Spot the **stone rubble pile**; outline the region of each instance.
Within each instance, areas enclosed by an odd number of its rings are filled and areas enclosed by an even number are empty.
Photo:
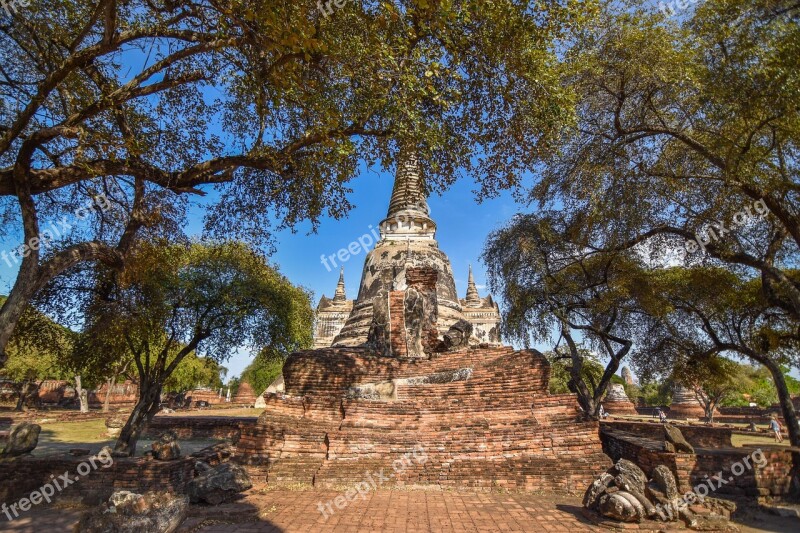
[[[676,480],[671,470],[663,465],[655,466],[650,481],[642,470],[631,461],[620,459],[617,463],[602,474],[588,487],[583,499],[583,506],[607,518],[621,522],[640,523],[648,519],[663,522],[677,522],[681,519],[690,529],[710,531],[733,530],[727,519],[735,509],[735,505],[729,502],[712,498],[708,498],[688,504],[684,498],[678,491]]]

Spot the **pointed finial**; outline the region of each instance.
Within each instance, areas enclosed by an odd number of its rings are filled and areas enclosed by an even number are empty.
[[[468,284],[466,298],[466,303],[467,307],[480,307],[482,302],[480,297],[475,283],[471,265],[470,263],[469,268]]]
[[[342,302],[346,301],[346,295],[344,277],[344,271],[343,267],[341,267],[339,279],[333,300],[335,302]]]

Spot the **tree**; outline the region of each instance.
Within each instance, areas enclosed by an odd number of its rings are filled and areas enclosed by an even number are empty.
[[[734,312],[706,305],[698,312],[687,307],[676,314],[695,318],[686,328],[701,328],[708,336],[708,350],[737,352],[767,367],[773,377],[793,445],[799,445],[800,431],[779,364],[782,359],[798,366],[787,347],[800,335],[800,276],[795,272],[800,241],[800,199],[797,181],[800,131],[800,79],[797,75],[797,58],[800,54],[800,5],[793,1],[739,0],[708,0],[676,23],[648,10],[641,2],[607,3],[597,26],[579,34],[568,53],[564,82],[575,88],[577,117],[551,149],[532,154],[528,164],[540,177],[529,191],[529,201],[557,207],[572,242],[601,254],[627,250],[650,253],[653,263],[699,265],[726,269],[736,285],[755,287],[761,296],[748,292],[748,299],[758,307],[750,312],[726,297]],[[795,490],[800,491],[800,454],[794,454]],[[737,325],[731,315],[744,319]],[[731,294],[721,285],[721,294]]]
[[[176,367],[164,384],[163,391],[170,392],[183,393],[198,387],[208,387],[216,390],[223,386],[221,373],[224,368],[216,360],[206,357],[199,357],[193,353],[189,353]],[[176,347],[173,357],[181,350]]]
[[[670,381],[659,382],[654,380],[642,380],[642,384],[640,390],[640,395],[643,399],[646,406],[665,406],[671,403],[671,389],[672,382]]]
[[[685,256],[691,262],[717,262],[762,278],[763,295],[800,325],[800,280],[791,273],[800,243],[800,205],[797,186],[800,109],[796,104],[800,90],[796,59],[800,53],[800,7],[793,1],[729,0],[704,2],[678,25],[640,7],[636,1],[618,8],[611,2],[596,27],[580,36],[571,52],[567,80],[577,90],[578,121],[566,130],[557,149],[530,163],[540,168],[542,178],[531,191],[531,199],[550,205],[560,205],[585,244],[596,249],[613,250],[645,245],[669,258]]]
[[[724,399],[721,405],[726,406],[749,406],[752,402],[762,408],[767,408],[771,407],[779,402],[776,387],[769,371],[761,365],[743,365],[743,377],[744,387]],[[793,396],[800,393],[800,382],[789,374],[789,368],[781,364],[781,369],[789,393]]]
[[[64,356],[71,348],[72,333],[50,319],[36,309],[28,308],[23,314],[18,328],[9,345],[9,357],[7,365],[0,371],[0,375],[12,381],[17,396],[16,411],[27,410],[29,399],[36,395],[42,382],[46,379],[62,379],[65,374],[61,361]],[[6,297],[0,296],[0,305]]]
[[[698,357],[689,357],[675,365],[672,375],[673,380],[681,383],[692,391],[697,399],[704,408],[706,420],[713,424],[715,410],[724,400],[739,391],[744,390],[749,386],[743,366],[722,356]]]
[[[547,352],[543,354],[551,364],[551,370],[549,386],[549,392],[552,394],[559,394],[574,393],[575,387],[572,381],[572,372],[571,363],[572,359],[570,355],[553,352]],[[588,386],[592,394],[596,391],[597,385],[600,381],[603,375],[605,368],[591,351],[579,347],[579,350],[582,360],[581,375],[582,379]]]
[[[644,334],[637,339],[637,348],[633,356],[640,366],[658,369],[650,372],[661,373],[673,362],[679,360],[675,355],[686,356],[702,361],[711,356],[728,354],[744,357],[768,370],[774,384],[792,445],[800,445],[800,427],[783,369],[787,366],[799,367],[800,340],[793,318],[782,309],[774,305],[761,288],[761,278],[746,278],[722,267],[673,268],[653,271],[651,279],[654,294],[658,294],[661,299],[647,302],[643,307],[650,318],[650,323]],[[800,485],[800,454],[793,454],[793,484]]]
[[[465,2],[407,0],[350,2],[330,17],[320,11],[317,0],[225,2],[210,0],[96,0],[85,2],[43,0],[13,14],[0,27],[0,216],[16,223],[2,225],[3,232],[22,230],[22,247],[3,259],[20,265],[10,296],[0,309],[0,366],[4,362],[6,345],[26,305],[42,288],[62,274],[86,264],[122,269],[140,232],[149,238],[179,234],[188,196],[216,187],[219,199],[207,212],[205,233],[214,238],[245,238],[260,246],[270,245],[273,231],[311,219],[314,228],[324,214],[339,218],[349,210],[347,183],[362,163],[392,165],[401,147],[411,147],[420,154],[429,188],[442,188],[473,167],[472,156],[481,152],[485,195],[516,181],[520,170],[512,163],[536,147],[536,139],[557,133],[558,125],[569,119],[569,92],[559,83],[555,42],[594,14],[591,5],[470,0]],[[113,279],[99,284],[99,299],[107,299]],[[61,225],[74,227],[59,239]]]
[[[141,432],[160,408],[160,395],[179,365],[193,353],[219,363],[243,344],[272,345],[289,352],[308,343],[311,335],[312,313],[308,292],[294,286],[256,253],[241,243],[174,245],[151,243],[137,247],[135,260],[122,273],[112,301],[107,304],[106,313],[114,317],[99,334],[123,338],[133,358],[139,377],[139,398],[115,445],[115,451],[133,455]]]
[[[270,347],[266,347],[259,352],[254,359],[245,369],[242,373],[239,381],[249,383],[257,395],[262,393],[281,375],[284,362],[288,354],[277,352]],[[311,343],[307,345],[299,348],[303,349],[307,349],[311,347]]]
[[[634,254],[613,253],[605,254],[586,253],[584,248],[572,241],[557,213],[543,212],[530,215],[518,215],[504,228],[489,235],[483,257],[489,268],[489,284],[494,292],[501,295],[505,309],[502,326],[505,337],[523,342],[551,340],[557,331],[558,336],[553,350],[558,356],[570,358],[570,390],[576,393],[581,407],[588,416],[599,417],[600,401],[632,345],[631,336],[637,320],[633,296],[647,286],[639,282],[643,270]],[[587,362],[575,339],[578,335],[610,361],[596,381],[588,381],[584,366]],[[646,295],[638,293],[637,298],[646,299]]]

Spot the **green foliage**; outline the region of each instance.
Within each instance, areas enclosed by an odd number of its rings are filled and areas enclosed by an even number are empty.
[[[212,359],[197,357],[193,352],[184,358],[175,368],[164,384],[164,391],[181,393],[199,387],[207,387],[216,390],[223,386],[221,373],[226,370],[217,362]]]
[[[9,345],[9,359],[4,368],[0,369],[0,375],[15,382],[37,382],[46,379],[63,379],[71,377],[62,363],[64,356],[70,351],[74,335],[71,331],[56,323],[37,310],[29,307],[24,313],[17,329]],[[5,296],[0,296],[0,306],[5,300]]]
[[[635,404],[639,404],[637,400],[642,394],[640,386],[633,384],[628,384],[621,380],[627,397]]]
[[[778,403],[778,397],[773,379],[769,372],[763,366],[743,365],[743,386],[723,402],[723,406],[747,406],[752,402],[763,408],[768,408]],[[789,374],[789,367],[781,367],[790,393],[794,395],[800,393],[800,382]]]
[[[308,292],[293,285],[259,255],[244,245],[232,243],[173,245],[165,243],[142,245],[135,260],[120,278],[120,285],[111,312],[115,319],[106,333],[122,335],[136,359],[140,372],[161,382],[171,375],[177,365],[191,353],[217,363],[227,359],[232,352],[247,342],[289,352],[308,346],[311,341],[312,312]]]
[[[571,378],[570,373],[571,359],[555,353],[551,351],[544,354],[551,365],[551,373],[549,385],[549,392],[552,394],[561,394],[574,393],[575,391],[570,389],[569,382]],[[587,384],[599,384],[605,368],[591,351],[584,349],[580,349],[581,356],[583,357],[583,366],[581,370],[581,375]]]
[[[285,359],[285,355],[276,352],[266,347],[260,352],[250,364],[246,367],[241,376],[241,381],[249,383],[256,394],[260,394],[276,379],[280,376]]]
[[[648,381],[641,384],[639,392],[639,397],[643,398],[645,405],[650,406],[665,406],[671,404],[671,381],[664,382]]]

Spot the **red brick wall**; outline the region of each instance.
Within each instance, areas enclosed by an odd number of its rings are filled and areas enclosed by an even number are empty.
[[[201,389],[193,390],[186,393],[186,397],[190,400],[193,407],[197,401],[204,401],[211,405],[223,403],[225,400],[225,396],[220,397],[219,391]]]
[[[359,384],[425,375],[471,367],[480,362],[490,365],[494,360],[499,366],[512,365],[498,369],[497,373],[513,375],[518,384],[524,383],[527,391],[546,390],[551,368],[545,359],[534,357],[533,352],[521,352],[525,357],[513,356],[513,348],[464,350],[446,354],[438,354],[423,360],[401,360],[396,358],[377,356],[363,348],[332,348],[327,349],[295,353],[288,358],[283,370],[286,386],[286,394],[292,396],[302,396],[307,394],[337,396],[344,394],[350,387]]]
[[[175,461],[162,462],[140,458],[114,458],[114,463],[107,469],[101,468],[102,463],[97,460],[98,470],[92,470],[85,476],[58,493],[57,497],[78,500],[88,504],[96,504],[107,499],[116,490],[130,490],[138,492],[150,490],[169,490],[181,493],[193,476],[195,458],[187,458]],[[25,497],[45,484],[67,472],[71,479],[75,478],[78,465],[89,457],[36,457],[28,456],[9,461],[0,462],[0,478],[3,482],[0,486],[0,502],[12,503],[20,498]]]
[[[119,384],[113,384],[109,402],[110,406],[130,405],[135,403],[138,399],[138,384],[129,381]],[[89,394],[89,402],[91,406],[95,407],[104,405],[106,397],[106,392],[108,388],[107,384],[103,384],[97,391],[91,391]]]
[[[175,416],[156,416],[142,435],[151,438],[157,438],[168,430],[174,431],[180,439],[199,439],[203,438],[216,439],[228,439],[237,440],[240,435],[242,425],[254,425],[256,417],[243,417],[239,418],[225,417],[187,416],[183,417]]]
[[[405,341],[406,337],[405,326],[405,295],[404,291],[391,291],[388,296],[389,300],[389,310],[390,330],[389,337],[391,348],[391,353],[393,357],[406,357],[408,354],[407,346]]]

